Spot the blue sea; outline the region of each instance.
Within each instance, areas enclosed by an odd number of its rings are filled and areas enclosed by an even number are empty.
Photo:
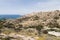
[[[20,18],[22,16],[20,15],[0,15],[0,19],[4,19],[2,18],[9,19],[13,19]]]

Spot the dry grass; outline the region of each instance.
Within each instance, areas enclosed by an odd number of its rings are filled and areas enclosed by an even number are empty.
[[[60,37],[51,36],[46,34],[41,35],[43,36],[37,37],[36,36],[36,40],[60,40]]]

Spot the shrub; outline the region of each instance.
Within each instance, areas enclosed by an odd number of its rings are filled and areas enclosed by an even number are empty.
[[[10,38],[2,38],[2,40],[10,40]]]
[[[50,21],[47,25],[51,28],[55,28],[54,27],[60,28],[60,26],[57,22],[56,20],[54,20]]]
[[[37,27],[36,25],[36,30],[37,30],[39,35],[40,35],[41,29],[44,27],[42,25],[38,25]]]
[[[37,27],[36,25],[36,29],[39,31],[44,27],[42,25],[38,25]]]
[[[57,16],[55,16],[54,19],[59,19],[59,17]]]
[[[46,34],[49,32],[46,30],[44,30],[43,33]]]
[[[13,28],[14,27],[12,23],[8,23],[4,25],[5,27],[9,28]]]
[[[4,24],[6,19],[0,19],[0,29],[3,28],[4,25],[2,24]]]

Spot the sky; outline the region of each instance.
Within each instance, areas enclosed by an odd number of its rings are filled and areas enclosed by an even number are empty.
[[[23,15],[28,14],[34,12],[42,11],[53,10],[60,10],[60,0],[0,0],[0,15],[7,15],[5,14],[10,15],[16,15],[14,14],[19,15]]]

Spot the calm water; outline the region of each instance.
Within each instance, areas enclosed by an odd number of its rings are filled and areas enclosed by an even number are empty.
[[[0,15],[0,19],[4,18],[7,19],[15,19],[21,17],[21,15]]]

